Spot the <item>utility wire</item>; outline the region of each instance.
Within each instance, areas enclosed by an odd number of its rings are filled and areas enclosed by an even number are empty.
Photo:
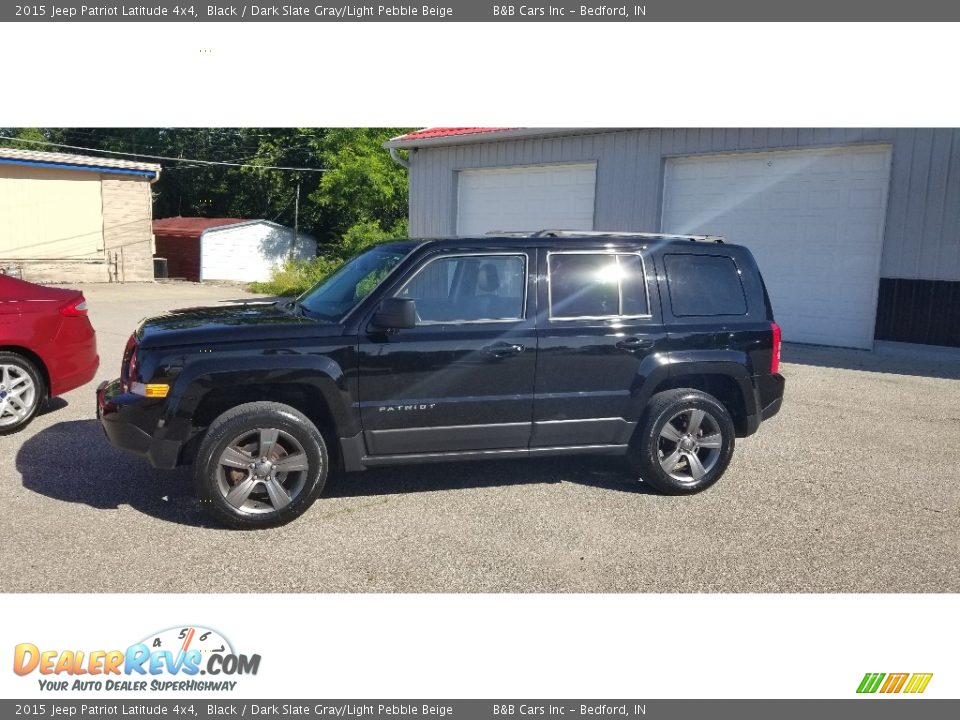
[[[327,169],[317,168],[274,166],[194,159],[188,158],[180,158],[105,150],[63,144],[44,141],[30,140],[0,135],[0,140],[4,140],[85,151],[90,152],[167,161],[174,162],[188,162],[197,165],[224,166],[256,169],[323,173],[328,171]]]
[[[261,154],[259,151],[254,154],[232,159],[224,162],[229,163],[240,163],[257,158]],[[280,154],[281,155],[285,155],[296,150],[306,149],[310,149],[312,146],[296,146],[298,147],[286,148],[282,148]],[[204,167],[204,165],[191,164],[191,165],[176,166],[168,169],[171,170],[182,170],[200,167]],[[253,164],[252,167],[261,167],[263,166]],[[240,165],[240,167],[244,167],[246,165]]]

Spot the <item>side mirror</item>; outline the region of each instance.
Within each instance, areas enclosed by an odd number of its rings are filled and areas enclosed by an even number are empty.
[[[414,299],[406,298],[391,297],[383,300],[372,319],[371,324],[375,327],[382,330],[389,330],[410,329],[415,327],[417,317]]]

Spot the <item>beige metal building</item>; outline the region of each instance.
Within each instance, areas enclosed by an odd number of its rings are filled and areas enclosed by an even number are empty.
[[[145,281],[153,279],[153,250],[151,184],[159,178],[160,165],[70,154],[0,148],[0,267],[33,282],[54,283]]]

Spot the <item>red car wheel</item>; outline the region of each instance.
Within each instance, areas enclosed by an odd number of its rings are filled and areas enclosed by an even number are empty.
[[[29,423],[37,412],[44,396],[44,390],[42,378],[33,364],[23,356],[10,352],[0,352],[0,434],[7,434],[17,431]]]

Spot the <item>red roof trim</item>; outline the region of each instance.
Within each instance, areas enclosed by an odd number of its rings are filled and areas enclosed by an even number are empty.
[[[469,135],[485,134],[508,131],[518,129],[505,127],[499,128],[451,128],[435,127],[433,128],[427,128],[413,132],[394,138],[395,141],[405,141]]]
[[[166,237],[197,238],[206,230],[211,228],[248,222],[248,219],[240,218],[214,218],[192,217],[173,217],[169,218],[157,219],[153,221],[153,231],[154,235]]]

